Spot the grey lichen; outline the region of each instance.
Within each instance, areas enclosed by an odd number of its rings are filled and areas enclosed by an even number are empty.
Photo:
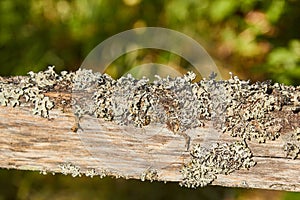
[[[286,154],[286,157],[293,159],[296,159],[297,158],[299,153],[300,153],[300,146],[296,145],[298,144],[292,143],[286,143],[283,148]]]
[[[158,180],[158,174],[157,170],[149,168],[143,172],[140,177],[141,181],[149,180],[151,182],[155,181],[153,180]]]
[[[265,142],[267,140],[273,140],[279,137],[282,130],[285,118],[280,117],[279,113],[284,114],[288,117],[296,117],[295,113],[290,112],[284,108],[296,108],[298,104],[295,98],[300,94],[299,87],[298,89],[292,86],[286,86],[282,84],[276,84],[272,85],[269,81],[261,83],[257,82],[252,84],[248,81],[243,81],[233,76],[228,80],[222,81],[218,83],[222,88],[222,92],[225,109],[224,115],[220,115],[224,118],[218,122],[222,125],[223,132],[228,133],[232,136],[250,140],[255,140],[261,143]]]
[[[272,86],[269,82],[249,84],[249,81],[240,81],[236,76],[226,81],[223,82],[226,90],[228,105],[226,112],[225,125],[223,129],[224,132],[229,132],[233,136],[238,136],[244,139],[248,139],[249,140],[254,139],[260,142],[264,142],[268,139],[273,140],[279,137],[281,128],[281,119],[277,118],[273,113],[282,109],[282,106],[286,104],[285,98],[285,94],[279,94],[283,90],[279,90],[277,86]]]
[[[20,88],[16,87],[14,84],[10,83],[0,83],[0,105],[3,106],[13,106],[11,107],[19,106],[20,104],[20,100],[19,102],[20,97],[24,94],[24,91]]]
[[[185,132],[189,129],[205,126],[207,121],[213,122],[214,127],[229,135],[239,138],[244,141],[231,144],[220,144],[211,149],[204,149],[198,143],[191,152],[192,159],[182,170],[184,178],[181,185],[189,187],[196,187],[206,185],[214,180],[218,174],[228,174],[243,167],[248,168],[254,165],[250,151],[246,144],[247,140],[255,140],[262,144],[268,140],[274,140],[284,134],[292,131],[293,142],[287,140],[284,147],[287,157],[296,158],[299,152],[300,129],[299,125],[300,115],[300,87],[287,86],[276,83],[272,85],[269,81],[261,83],[257,82],[252,84],[248,81],[244,81],[233,75],[229,80],[219,81],[214,80],[213,76],[208,79],[203,79],[199,83],[194,82],[195,74],[190,72],[181,77],[171,78],[158,77],[152,82],[145,78],[138,80],[129,75],[114,80],[108,74],[95,73],[90,70],[82,69],[72,73],[63,72],[59,75],[55,73],[54,67],[49,67],[46,71],[37,73],[29,72],[29,76],[20,78],[0,79],[0,106],[32,106],[34,114],[49,118],[49,111],[59,104],[67,104],[71,105],[77,120],[74,131],[78,130],[81,116],[89,115],[115,122],[120,125],[133,125],[137,127],[147,126],[151,123],[161,123],[174,133],[182,135],[189,141],[189,137]],[[47,92],[67,91],[72,93],[72,101],[64,99],[58,100],[47,95]],[[61,166],[64,173],[70,173],[74,176],[80,176],[80,170],[69,163]],[[146,171],[140,178],[144,180],[149,179],[149,174],[154,177],[155,173]],[[88,175],[93,176],[95,172],[91,170]],[[107,172],[103,172],[101,176],[106,176]]]
[[[118,123],[122,125],[127,125],[131,123],[138,127],[141,127],[149,124],[149,115],[148,111],[151,105],[150,99],[149,88],[147,79],[136,80],[130,75],[117,79],[113,92],[112,97],[113,101],[112,106],[112,110],[114,114],[114,120]]]
[[[268,82],[250,84],[250,81],[243,81],[233,76],[229,80],[221,81],[215,81],[212,76],[210,80],[204,79],[197,83],[193,82],[195,74],[190,72],[182,77],[170,78],[157,77],[152,83],[145,78],[138,80],[129,75],[116,80],[112,79],[108,74],[95,73],[90,70],[82,69],[70,73],[63,71],[60,75],[56,74],[53,67],[49,67],[46,71],[34,73],[29,71],[29,76],[17,79],[8,79],[8,81],[0,81],[0,105],[7,106],[32,105],[34,114],[49,118],[49,111],[58,103],[44,94],[48,92],[65,89],[72,90],[72,104],[74,112],[78,118],[86,114],[108,120],[112,120],[121,125],[127,125],[132,124],[138,127],[146,126],[150,123],[163,123],[169,129],[175,133],[183,134],[187,130],[205,125],[205,120],[212,120],[216,127],[222,129],[223,132],[249,140],[254,139],[261,143],[269,139],[273,140],[280,136],[283,126],[282,118],[278,117],[278,112],[288,105],[292,114],[298,115],[300,108],[300,88],[278,84],[272,85]],[[61,100],[60,104],[66,104],[66,100]],[[295,124],[292,128],[298,128]]]
[[[78,177],[77,176],[81,177],[81,171],[79,166],[74,165],[71,163],[63,163],[59,165],[60,170],[61,168],[61,173],[65,175],[67,175],[71,174],[73,178],[74,177]]]
[[[84,98],[88,98],[93,101],[93,105],[87,101],[80,101],[82,97],[78,97],[78,104],[75,105],[75,112],[80,116],[84,114],[91,114],[108,120],[112,120],[121,125],[127,125],[132,124],[138,127],[146,126],[150,123],[160,123],[165,124],[168,129],[175,133],[183,134],[186,130],[206,125],[204,120],[210,120],[214,122],[216,128],[222,129],[223,132],[228,133],[232,136],[250,140],[256,140],[261,143],[267,140],[273,140],[279,137],[282,130],[282,118],[278,117],[278,113],[283,110],[284,106],[289,106],[293,112],[288,114],[296,113],[299,105],[299,88],[277,84],[272,85],[268,82],[250,84],[250,81],[244,81],[232,76],[229,80],[221,81],[216,81],[212,79],[207,80],[205,79],[197,83],[194,83],[195,74],[191,72],[182,77],[170,78],[161,78],[157,76],[155,80],[151,83],[145,78],[137,80],[130,75],[121,78],[115,81],[107,75],[96,73],[83,69],[76,72],[74,81],[78,86],[74,93],[80,93],[81,90],[85,91]]]
[[[102,179],[103,178],[109,175],[111,175],[117,178],[122,176],[115,174],[104,169],[97,170],[93,168],[88,169],[84,171],[80,167],[75,165],[71,163],[63,163],[59,165],[59,169],[60,168],[62,174],[66,175],[70,175],[73,177],[80,177],[83,175],[87,176],[92,178],[97,176],[98,177]],[[47,174],[47,171],[44,170],[40,172],[43,174]]]
[[[93,177],[98,175],[98,174],[95,169],[88,169],[85,173],[86,176],[89,177],[93,178]]]
[[[195,127],[205,125],[201,120],[209,117],[209,112],[207,104],[209,98],[204,95],[198,98],[205,90],[198,91],[199,85],[191,82],[195,76],[192,72],[182,77],[178,77],[174,79],[168,78],[163,79],[159,77],[152,84],[146,79],[137,80],[130,75],[121,78],[115,81],[106,74],[93,74],[91,71],[82,69],[76,72],[74,81],[75,85],[73,90],[74,94],[79,94],[84,91],[84,95],[77,97],[75,108],[76,112],[80,116],[84,114],[93,114],[97,117],[101,117],[109,120],[113,120],[121,125],[125,125],[132,124],[138,127],[147,126],[150,122],[157,123],[162,123],[169,124],[168,127],[175,132],[182,131]],[[83,98],[93,100],[94,104],[83,105],[80,100]],[[86,75],[90,78],[83,79]],[[91,95],[88,94],[92,91]]]
[[[45,93],[53,90],[56,85],[69,85],[65,82],[71,82],[71,75],[63,71],[61,76],[55,73],[53,65],[51,66],[45,71],[36,73],[32,72],[29,72],[27,77],[6,79],[6,81],[0,81],[0,105],[5,106],[12,106],[12,107],[24,105],[24,106],[28,105],[33,107],[33,114],[42,116],[43,117],[49,117],[49,111],[53,108],[55,104],[49,97],[45,96]]]
[[[106,74],[104,74],[97,78],[97,89],[94,93],[92,97],[95,103],[96,107],[94,111],[94,115],[97,117],[103,118],[107,120],[112,120],[113,118],[112,101],[112,94],[113,90],[112,87],[114,86],[115,82],[111,77]]]
[[[202,86],[192,82],[195,78],[195,73],[190,72],[182,77],[171,78],[169,77],[165,78],[161,78],[157,76],[157,80],[155,80],[150,90],[153,95],[152,98],[154,103],[153,104],[151,111],[155,113],[152,120],[167,124],[170,130],[174,132],[183,132],[189,129],[204,126],[203,119],[209,119],[210,115],[210,107],[211,103],[210,100],[209,95]]]
[[[97,92],[101,93],[101,85],[98,85],[99,81],[98,80],[102,79],[102,74],[98,73],[94,73],[90,70],[80,69],[74,73],[73,82],[72,92],[73,108],[75,115],[79,117],[79,118],[85,114],[98,116],[95,111],[97,110],[96,104],[97,105],[101,106],[101,102],[100,104],[98,101],[97,97],[93,102],[93,96],[97,96]],[[100,101],[104,100],[106,96],[104,94],[103,97]],[[99,115],[100,116],[98,117],[103,116],[105,115]],[[105,93],[104,90],[103,93]]]
[[[101,179],[109,175],[109,172],[107,170],[103,169],[102,169],[98,172],[97,173],[98,175]]]
[[[109,175],[110,174],[107,170],[103,169],[98,170],[91,168],[93,169],[88,169],[84,174],[88,177],[94,178],[92,177],[97,176],[101,178],[101,179]]]
[[[235,142],[230,144],[226,143],[222,144],[217,144],[210,149],[203,148],[200,144],[194,146],[191,152],[191,160],[185,164],[181,171],[183,178],[180,185],[190,188],[202,187],[207,185],[211,183],[215,179],[216,179],[218,174],[229,174],[236,170],[243,168],[248,169],[256,164],[255,163],[252,158],[252,154],[250,150],[247,146],[245,142],[242,142]]]
[[[130,75],[122,77],[115,81],[106,74],[94,73],[90,70],[81,69],[76,72],[74,78],[74,86],[72,92],[73,98],[75,102],[73,106],[75,113],[79,118],[85,114],[103,118],[107,120],[112,120],[120,125],[133,125],[139,127],[146,126],[151,123],[162,123],[173,132],[185,136],[187,142],[189,138],[184,132],[189,129],[205,125],[203,119],[209,119],[210,115],[210,103],[209,94],[198,83],[191,83],[195,77],[195,73],[189,73],[182,77],[172,78],[161,78],[157,76],[156,80],[150,83],[148,79],[144,78],[140,80],[135,79]]]
[[[294,136],[297,141],[300,141],[300,127],[297,127],[294,132]]]
[[[41,170],[39,173],[42,175],[47,175],[48,173],[49,172],[45,169]]]
[[[292,159],[296,159],[300,153],[300,127],[296,127],[298,128],[291,128],[293,129],[289,132],[284,134],[282,138],[284,142],[283,147],[284,152],[286,157]]]

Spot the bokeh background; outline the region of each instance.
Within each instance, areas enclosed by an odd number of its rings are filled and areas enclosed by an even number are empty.
[[[111,36],[129,29],[148,26],[163,27],[179,31],[195,39],[205,48],[215,61],[222,73],[223,77],[228,77],[230,71],[242,78],[254,81],[263,81],[269,79],[274,81],[291,85],[300,85],[300,0],[172,0],[168,1],[160,0],[6,0],[0,0],[0,75],[4,76],[15,75],[24,75],[29,71],[37,71],[46,69],[48,65],[55,65],[57,72],[64,70],[74,71],[78,69],[84,59],[95,46]],[[242,200],[251,199],[285,200],[290,199],[300,199],[300,193],[291,193],[261,190],[212,187],[201,188],[194,190],[183,188],[174,183],[151,183],[138,181],[107,178],[101,180],[97,178],[75,178],[59,175],[41,175],[37,172],[32,172],[0,170],[0,199],[134,199],[164,199],[168,198],[177,199],[238,199]],[[188,68],[189,63],[176,55],[164,51],[145,49],[126,54],[117,59],[106,71],[116,79],[135,66],[150,62],[165,64],[173,67],[178,70]]]

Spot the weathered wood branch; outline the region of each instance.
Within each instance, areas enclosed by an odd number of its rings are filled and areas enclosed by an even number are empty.
[[[166,124],[152,123],[141,128],[131,125],[119,125],[115,122],[84,115],[80,118],[79,127],[75,127],[77,118],[69,105],[59,105],[50,110],[47,119],[32,114],[32,106],[22,105],[14,107],[6,106],[0,106],[0,167],[9,169],[34,170],[43,172],[72,174],[73,176],[82,175],[94,176],[98,175],[102,177],[108,175],[127,178],[182,182],[183,177],[180,172],[184,164],[188,163],[191,158],[190,152],[186,148],[186,138],[180,134],[176,134]],[[252,140],[246,142],[251,151],[256,165],[248,169],[238,169],[227,175],[219,174],[211,184],[232,187],[271,189],[293,191],[300,191],[300,158],[293,159],[288,158],[284,148],[288,142],[286,135],[293,131],[288,124],[293,124],[299,128],[299,111],[295,112],[291,119],[284,116],[285,110],[281,109],[276,116],[286,121],[281,127],[282,133],[277,139],[269,140],[262,144]],[[216,143],[232,143],[238,139],[213,127],[212,120],[203,120],[206,126],[189,129],[184,132],[191,138],[190,145],[198,144],[208,147]],[[65,99],[70,99],[70,91],[54,89],[43,94],[54,101]],[[0,80],[5,83],[5,78]]]

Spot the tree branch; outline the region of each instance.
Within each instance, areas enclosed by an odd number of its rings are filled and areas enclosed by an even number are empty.
[[[58,79],[58,75],[50,78],[50,69],[43,74],[47,84],[38,83],[38,76],[34,72],[28,77],[0,78],[0,101],[3,106],[0,107],[0,167],[9,169],[34,170],[44,173],[62,173],[74,176],[84,175],[91,176],[111,176],[147,180],[170,181],[181,182],[182,186],[192,187],[203,186],[207,184],[235,187],[270,189],[293,191],[300,191],[300,160],[297,156],[299,152],[299,123],[300,115],[298,110],[299,100],[299,88],[271,85],[260,84],[257,90],[244,88],[243,95],[248,91],[252,97],[258,95],[257,100],[250,100],[250,96],[242,100],[242,96],[237,99],[241,107],[233,107],[233,100],[226,104],[223,111],[218,113],[221,117],[216,118],[213,110],[217,110],[214,104],[208,107],[209,116],[200,113],[199,123],[195,126],[190,128],[184,127],[181,104],[176,101],[175,91],[162,86],[162,90],[153,89],[155,84],[146,83],[148,89],[139,86],[134,96],[142,96],[138,100],[132,99],[127,100],[134,103],[146,104],[144,90],[148,94],[153,94],[148,99],[151,105],[145,112],[141,106],[137,108],[137,115],[142,113],[136,121],[131,114],[131,121],[126,121],[116,116],[118,109],[113,107],[113,103],[107,104],[112,106],[111,118],[100,114],[96,118],[85,110],[80,113],[75,105],[84,106],[78,104],[78,91],[68,87],[66,75],[61,75],[62,79]],[[252,116],[257,108],[256,103],[264,100],[258,91],[264,91],[264,95],[272,102],[261,107],[265,118],[273,122],[268,127],[261,127],[259,116]],[[155,103],[162,106],[162,111],[167,117],[160,122],[153,107]],[[219,83],[231,87],[244,84],[233,78],[226,82]],[[39,100],[30,95],[26,89],[35,87],[39,88],[34,95],[44,94]],[[19,96],[9,96],[6,89],[20,88],[21,92]],[[252,130],[253,134],[240,129],[253,128],[249,123],[254,124],[258,128]],[[186,138],[182,135],[187,135],[190,139],[190,150],[186,149]],[[112,93],[121,93],[114,82]],[[205,88],[202,83],[197,85],[198,91]],[[143,121],[148,114],[151,118],[151,122]],[[37,102],[46,107],[37,109]],[[194,86],[188,80],[182,84]],[[234,93],[238,93],[243,90],[236,88]],[[210,99],[213,99],[213,92],[210,91]],[[71,106],[72,98],[77,102]],[[194,178],[198,172],[202,177]],[[177,117],[177,121],[172,121],[173,117]],[[241,146],[235,146],[238,141]],[[249,114],[247,107],[252,110]],[[210,84],[217,83],[211,80]],[[97,98],[99,104],[100,94]]]

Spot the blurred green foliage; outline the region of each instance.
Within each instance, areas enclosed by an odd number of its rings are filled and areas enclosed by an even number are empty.
[[[76,200],[87,199],[91,200],[96,199],[100,200],[113,199],[119,200],[124,199],[142,199],[146,200],[169,199],[179,200],[184,199],[199,199],[208,200],[223,199],[227,197],[236,197],[241,190],[229,189],[225,190],[221,187],[212,186],[204,188],[200,188],[196,190],[192,189],[181,188],[177,183],[171,183],[165,184],[161,182],[143,182],[136,180],[115,179],[109,178],[100,179],[97,177],[92,178],[88,177],[78,177],[74,178],[70,176],[58,175],[41,175],[37,172],[27,172],[11,170],[7,172],[0,171],[0,183],[2,187],[0,187],[0,200],[4,199],[33,200],[45,200],[49,199],[62,200]]]
[[[39,70],[44,69],[49,65],[55,65],[58,72],[64,69],[71,70],[77,69],[90,51],[97,45],[109,37],[122,31],[138,27],[149,26],[165,27],[179,31],[192,37],[201,43],[213,57],[226,76],[228,71],[233,71],[243,78],[255,80],[271,79],[288,84],[299,84],[300,70],[299,57],[300,27],[298,23],[300,19],[300,1],[292,0],[272,0],[268,1],[254,0],[174,0],[170,1],[152,0],[57,0],[32,0],[28,1],[14,0],[0,0],[0,21],[1,25],[0,34],[0,71],[2,75],[24,74],[31,70]],[[126,72],[117,70],[116,65],[131,65],[126,58],[118,61],[110,70],[113,76],[118,77]],[[149,62],[149,52],[139,51],[135,57],[135,64]],[[161,54],[153,53],[150,62],[160,62]],[[177,59],[175,65],[182,66],[182,62]]]
[[[49,65],[55,65],[57,71],[66,70],[76,70],[87,55],[95,46],[109,37],[122,31],[138,27],[151,26],[170,28],[181,32],[199,41],[214,59],[225,77],[229,70],[244,78],[254,80],[272,79],[283,83],[300,85],[300,1],[294,0],[175,0],[168,1],[158,0],[30,0],[0,0],[0,75],[22,75],[32,70],[36,71],[45,69]],[[23,172],[6,171],[0,170],[1,187],[0,199],[46,199],[58,195],[54,199],[65,199],[79,197],[93,199],[127,199],[136,196],[147,199],[162,199],[169,195],[176,199],[188,197],[193,198],[201,195],[204,199],[235,199],[244,190],[222,190],[216,187],[204,189],[190,190],[181,188],[174,184],[142,183],[138,181],[92,180],[84,178],[76,179],[61,176],[45,177],[33,173]],[[148,62],[168,64],[179,70],[182,65],[186,67],[187,63],[177,56],[161,51],[149,49],[130,53],[119,58],[108,70],[114,77],[118,77],[134,66]],[[283,199],[300,198],[299,194],[289,192]],[[118,70],[117,65],[126,66],[124,71]],[[241,197],[237,199],[246,199]]]

